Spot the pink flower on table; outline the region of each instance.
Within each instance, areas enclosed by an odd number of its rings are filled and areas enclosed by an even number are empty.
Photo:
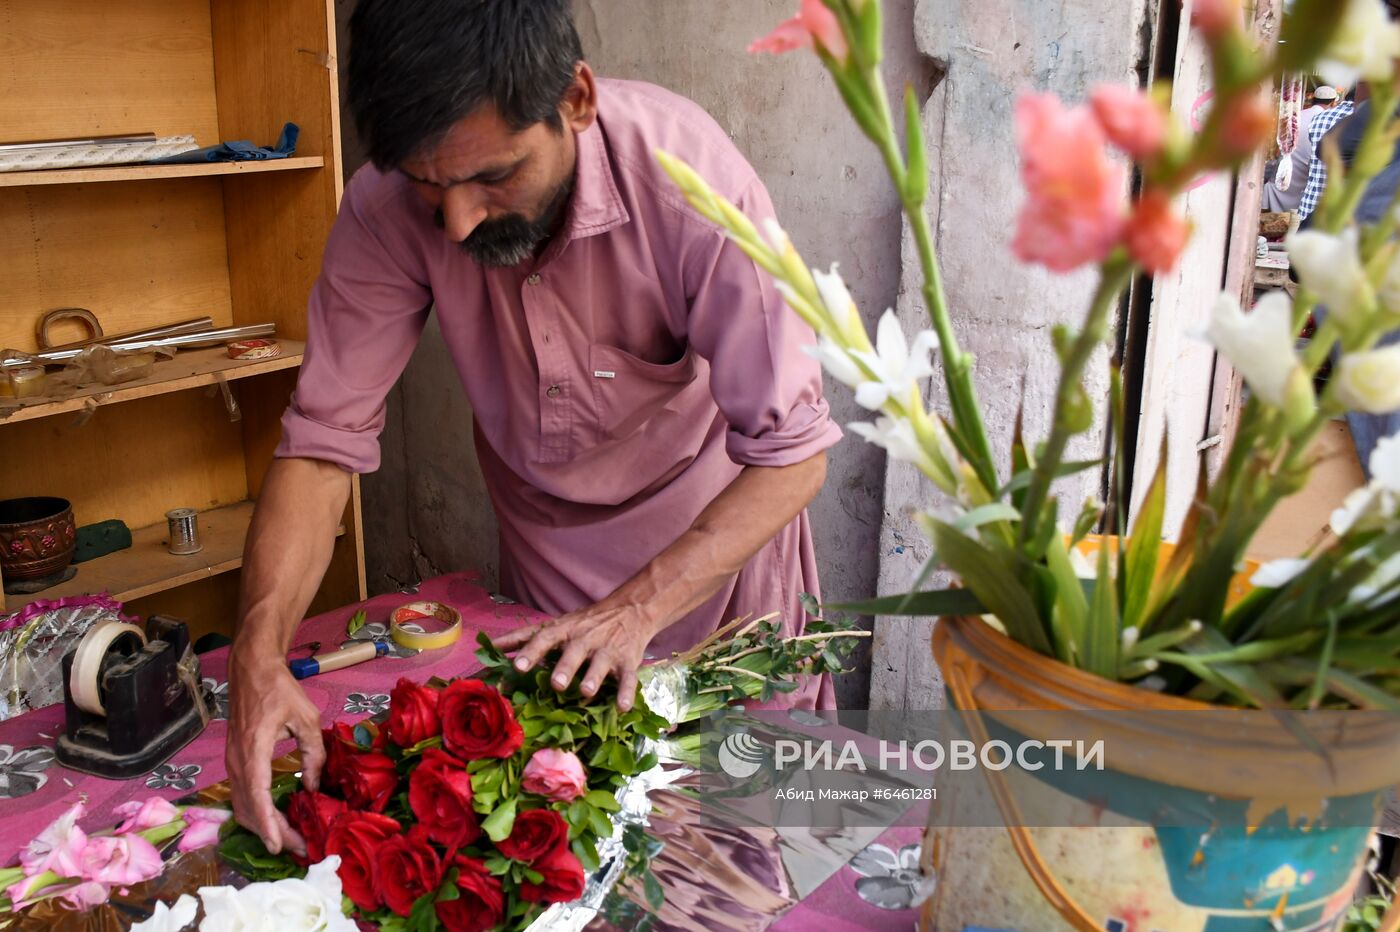
[[[1242,10],[1239,0],[1188,0],[1191,4],[1191,24],[1209,39],[1215,39],[1240,26],[1242,22]]]
[[[586,793],[586,776],[579,758],[571,752],[547,748],[535,751],[523,771],[521,786],[525,791],[538,794],[555,801],[571,801]]]
[[[100,836],[90,838],[84,851],[81,876],[85,879],[113,886],[126,886],[144,881],[159,875],[163,868],[161,856],[155,847],[142,836],[134,835]]]
[[[1056,271],[1068,271],[1086,263],[1104,260],[1119,241],[1124,223],[1121,202],[1124,186],[1124,167],[1109,160],[1103,131],[1092,114],[1085,106],[1067,110],[1053,94],[1024,94],[1017,101],[1015,114],[1018,145],[1022,161],[1022,176],[1029,195],[1018,220],[1013,250],[1022,261],[1040,263]]]
[[[110,888],[103,884],[93,881],[88,881],[72,887],[63,892],[60,897],[70,908],[81,911],[93,908],[107,902],[110,896]]]
[[[33,839],[20,854],[20,860],[26,877],[33,877],[49,870],[61,877],[75,877],[80,876],[84,852],[88,843],[88,836],[76,822],[85,815],[86,803],[81,799]]]
[[[811,48],[814,42],[838,61],[845,61],[850,51],[835,14],[819,0],[802,0],[800,9],[796,16],[782,23],[767,35],[752,42],[746,50],[751,53],[768,52],[779,54],[802,48]]]
[[[232,814],[230,810],[190,806],[184,810],[183,819],[188,824],[177,845],[177,851],[185,853],[213,845],[217,842],[221,826]]]
[[[1166,140],[1168,123],[1161,105],[1148,94],[1136,88],[1114,85],[1100,85],[1091,94],[1091,106],[1101,128],[1112,144],[1134,159],[1143,160],[1153,158],[1161,152]]]
[[[180,817],[179,809],[167,800],[159,797],[151,797],[145,800],[131,800],[114,808],[114,814],[125,819],[116,829],[117,835],[143,831],[170,823]]]
[[[1144,194],[1127,223],[1125,239],[1129,254],[1153,276],[1171,271],[1177,262],[1189,236],[1189,228],[1185,220],[1172,207],[1170,198],[1162,191],[1149,191]]]

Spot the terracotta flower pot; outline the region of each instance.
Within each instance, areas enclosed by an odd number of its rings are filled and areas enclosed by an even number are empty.
[[[28,497],[0,501],[0,573],[9,581],[37,579],[53,575],[67,567],[72,560],[76,542],[76,529],[71,504],[66,500],[54,497]]]

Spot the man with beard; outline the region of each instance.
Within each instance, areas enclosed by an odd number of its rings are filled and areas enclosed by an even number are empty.
[[[310,302],[307,354],[247,540],[238,634],[230,658],[231,712],[228,759],[236,815],[275,851],[303,844],[271,803],[269,766],[276,741],[293,736],[303,751],[304,782],[314,789],[324,757],[318,713],[286,670],[285,653],[326,568],[354,473],[377,469],[385,400],[434,309],[475,415],[476,450],[500,525],[501,589],[555,617],[497,639],[525,670],[559,650],[551,681],[560,689],[580,674],[585,695],[615,677],[621,706],[631,706],[639,664],[694,644],[734,617],[779,612],[789,635],[802,631],[801,594],[819,592],[806,508],[825,478],[825,450],[840,438],[822,395],[820,369],[802,350],[815,339],[745,255],[686,205],[653,158],[658,148],[680,155],[757,222],[775,216],[767,192],[724,132],[697,105],[651,85],[597,79],[583,59],[567,0],[361,0],[351,22],[348,99],[372,162],[349,182]],[[834,707],[829,679],[807,681],[789,701],[804,707]]]

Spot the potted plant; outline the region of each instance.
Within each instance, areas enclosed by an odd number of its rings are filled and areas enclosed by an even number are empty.
[[[813,353],[877,418],[850,428],[923,472],[941,504],[919,516],[935,552],[909,594],[879,601],[879,613],[941,615],[932,645],[954,704],[975,731],[996,723],[980,710],[1267,710],[1248,741],[1224,738],[1209,713],[1165,736],[1146,724],[1121,726],[1116,736],[1136,762],[1122,775],[1145,793],[1179,791],[1242,809],[1239,826],[1185,836],[1156,828],[1149,813],[1115,829],[1033,830],[1017,823],[1011,780],[990,776],[987,784],[1008,822],[993,835],[934,824],[924,855],[940,875],[925,925],[959,931],[966,925],[1031,929],[1323,929],[1340,921],[1362,869],[1371,822],[1354,818],[1358,804],[1370,817],[1400,770],[1400,436],[1382,441],[1370,463],[1372,478],[1335,514],[1329,539],[1292,560],[1249,564],[1251,542],[1269,514],[1306,484],[1313,441],[1329,421],[1347,411],[1387,412],[1400,408],[1400,348],[1376,348],[1381,335],[1400,326],[1400,246],[1395,208],[1364,231],[1351,220],[1365,187],[1389,161],[1397,139],[1395,69],[1400,33],[1380,0],[1295,0],[1275,48],[1255,49],[1239,0],[1192,0],[1191,21],[1211,51],[1215,100],[1197,132],[1175,123],[1159,89],[1098,88],[1087,106],[1067,107],[1048,93],[1021,96],[1015,115],[1027,196],[1012,248],[1019,259],[1062,271],[1097,265],[1099,282],[1081,327],[1053,333],[1061,366],[1049,436],[1035,444],[1016,430],[1006,473],[988,439],[971,376],[973,360],[958,344],[925,208],[928,166],[916,99],[907,91],[902,121],[891,110],[882,80],[880,0],[803,0],[798,15],[753,46],[757,50],[814,49],[855,119],[879,149],[901,199],[923,274],[922,297],[933,326],[909,340],[888,311],[872,341],[838,273],[809,269],[775,220],[755,225],[687,166],[663,152],[658,157],[690,202],[775,279],[787,302],[818,334]],[[1162,465],[1128,525],[1123,494],[1123,393],[1115,368],[1107,411],[1118,446],[1109,507],[1090,502],[1071,520],[1053,490],[1057,478],[1105,464],[1067,462],[1068,443],[1093,424],[1096,405],[1081,382],[1111,330],[1112,314],[1135,275],[1163,273],[1176,263],[1189,232],[1173,201],[1204,173],[1232,169],[1272,136],[1276,119],[1268,90],[1281,75],[1316,71],[1336,84],[1370,81],[1372,121],[1346,174],[1337,164],[1311,231],[1293,236],[1289,247],[1303,286],[1296,302],[1270,295],[1249,313],[1222,295],[1204,335],[1243,377],[1250,394],[1232,447],[1213,482],[1203,476],[1175,544],[1162,542],[1167,481]],[[937,349],[947,397],[934,411],[925,406],[919,380],[934,374]],[[1305,351],[1295,349],[1295,336],[1320,302],[1329,312]],[[959,592],[918,592],[938,566],[953,572]],[[1330,724],[1300,726],[1292,710],[1346,710]],[[1319,392],[1313,377],[1334,356],[1333,376]],[[1129,161],[1138,180],[1127,204]],[[1318,805],[1309,815],[1295,808],[1306,797]]]

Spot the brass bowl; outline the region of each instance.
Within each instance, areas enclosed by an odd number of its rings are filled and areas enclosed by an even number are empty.
[[[0,501],[0,573],[9,581],[40,579],[62,571],[71,563],[76,543],[76,528],[70,501],[55,497],[27,497]]]

